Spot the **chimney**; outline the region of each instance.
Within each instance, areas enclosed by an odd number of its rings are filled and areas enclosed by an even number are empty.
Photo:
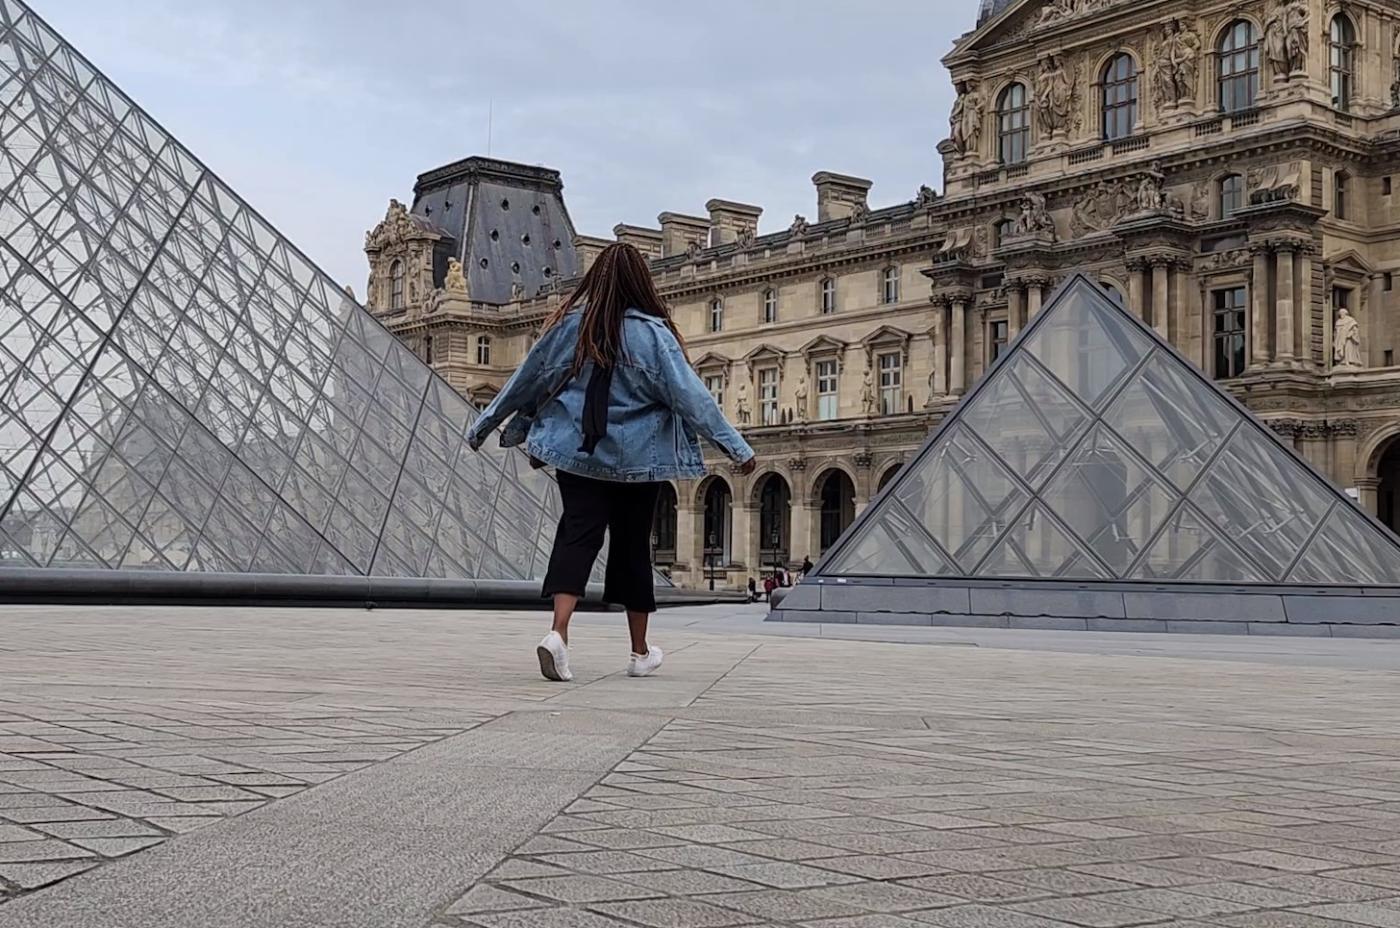
[[[575,249],[580,261],[580,272],[587,272],[600,252],[612,243],[609,239],[592,236],[579,235],[574,238]]]
[[[701,248],[708,247],[710,223],[707,218],[691,216],[670,212],[663,212],[657,217],[661,227],[662,253],[663,257],[685,253],[692,243],[698,243]]]
[[[866,179],[824,171],[815,174],[812,179],[817,190],[818,222],[846,218],[855,212],[858,205],[864,208],[868,208],[867,197],[872,181]]]
[[[626,224],[619,224],[613,227],[613,231],[616,241],[631,244],[639,250],[648,259],[654,260],[662,257],[662,245],[663,239],[661,230]]]
[[[709,226],[711,231],[710,245],[718,245],[738,241],[745,232],[751,238],[757,234],[758,220],[762,212],[761,207],[720,199],[711,199],[705,204],[710,216]]]

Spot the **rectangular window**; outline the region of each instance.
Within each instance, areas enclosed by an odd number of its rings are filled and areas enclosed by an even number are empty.
[[[988,356],[988,365],[994,363],[1005,353],[1009,338],[1009,324],[1007,320],[994,320],[989,323]]]
[[[774,425],[779,423],[778,377],[779,373],[778,368],[764,368],[759,371],[759,393],[761,424],[766,425]]]
[[[1346,288],[1337,287],[1333,289],[1333,310],[1344,309],[1351,310],[1350,302],[1351,290]]]
[[[724,401],[724,380],[722,375],[707,375],[704,379],[705,387],[719,406],[723,409]]]
[[[1393,273],[1387,271],[1384,275],[1383,284],[1384,290],[1388,292],[1393,290]]]
[[[899,302],[899,273],[897,268],[887,268],[882,274],[882,284],[881,299],[884,304],[893,304]]]
[[[1391,176],[1386,176],[1382,178],[1382,192],[1384,196],[1392,196],[1392,180]]]
[[[816,362],[817,406],[817,419],[822,420],[835,420],[838,416],[838,365],[834,359]]]
[[[763,300],[762,321],[766,324],[777,323],[777,291],[774,289],[767,289],[763,295]]]
[[[723,326],[724,306],[722,298],[714,298],[709,305],[709,331],[713,333],[717,333],[723,330]]]
[[[1384,358],[1384,366],[1389,367],[1394,365],[1394,354],[1393,350],[1386,349],[1383,354]]]
[[[902,359],[900,353],[886,353],[878,356],[881,414],[886,415],[898,414],[902,408]]]
[[[1242,287],[1214,291],[1214,319],[1213,336],[1214,358],[1213,376],[1218,380],[1231,378],[1239,375],[1244,371],[1246,354],[1246,289]]]
[[[836,310],[836,302],[835,283],[834,279],[826,278],[821,281],[820,288],[820,306],[822,314],[833,314]]]

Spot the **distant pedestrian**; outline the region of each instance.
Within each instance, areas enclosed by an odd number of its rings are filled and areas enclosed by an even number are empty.
[[[813,568],[813,564],[808,556],[805,555],[801,566],[801,573],[799,579],[804,578],[810,574]]]
[[[656,607],[650,545],[652,519],[662,480],[701,478],[707,473],[696,435],[702,435],[748,475],[755,469],[754,451],[734,429],[692,367],[669,309],[657,292],[645,257],[631,244],[615,243],[602,250],[571,295],[545,320],[538,340],[504,388],[471,427],[466,439],[474,450],[503,422],[502,446],[524,445],[535,466],[554,465],[563,506],[541,595],[553,597],[553,628],[536,649],[541,671],[548,680],[569,681],[568,628],[606,534],[610,540],[603,599],[626,608],[631,641],[628,675],[643,676],[662,666],[662,650],[646,641],[649,617]]]
[[[775,588],[775,580],[771,575],[764,578],[764,584],[765,602],[771,602],[772,593]]]
[[[748,592],[748,600],[750,603],[754,603],[758,602],[759,598],[756,581],[754,577],[750,577],[747,584]]]

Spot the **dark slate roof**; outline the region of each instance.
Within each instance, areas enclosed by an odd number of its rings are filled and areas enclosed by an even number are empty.
[[[427,218],[449,235],[453,253],[464,263],[472,299],[503,304],[512,298],[513,285],[518,282],[530,297],[557,278],[571,278],[581,270],[574,244],[575,231],[563,201],[560,174],[551,169],[473,156],[420,175],[416,185],[412,215]]]
[[[979,26],[986,21],[994,17],[1013,5],[1017,0],[981,0],[981,4],[977,21]]]

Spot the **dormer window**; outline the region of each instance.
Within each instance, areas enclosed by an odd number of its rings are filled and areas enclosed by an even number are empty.
[[[401,311],[405,308],[404,297],[405,271],[403,261],[396,260],[391,264],[390,275],[391,281],[390,310]]]

